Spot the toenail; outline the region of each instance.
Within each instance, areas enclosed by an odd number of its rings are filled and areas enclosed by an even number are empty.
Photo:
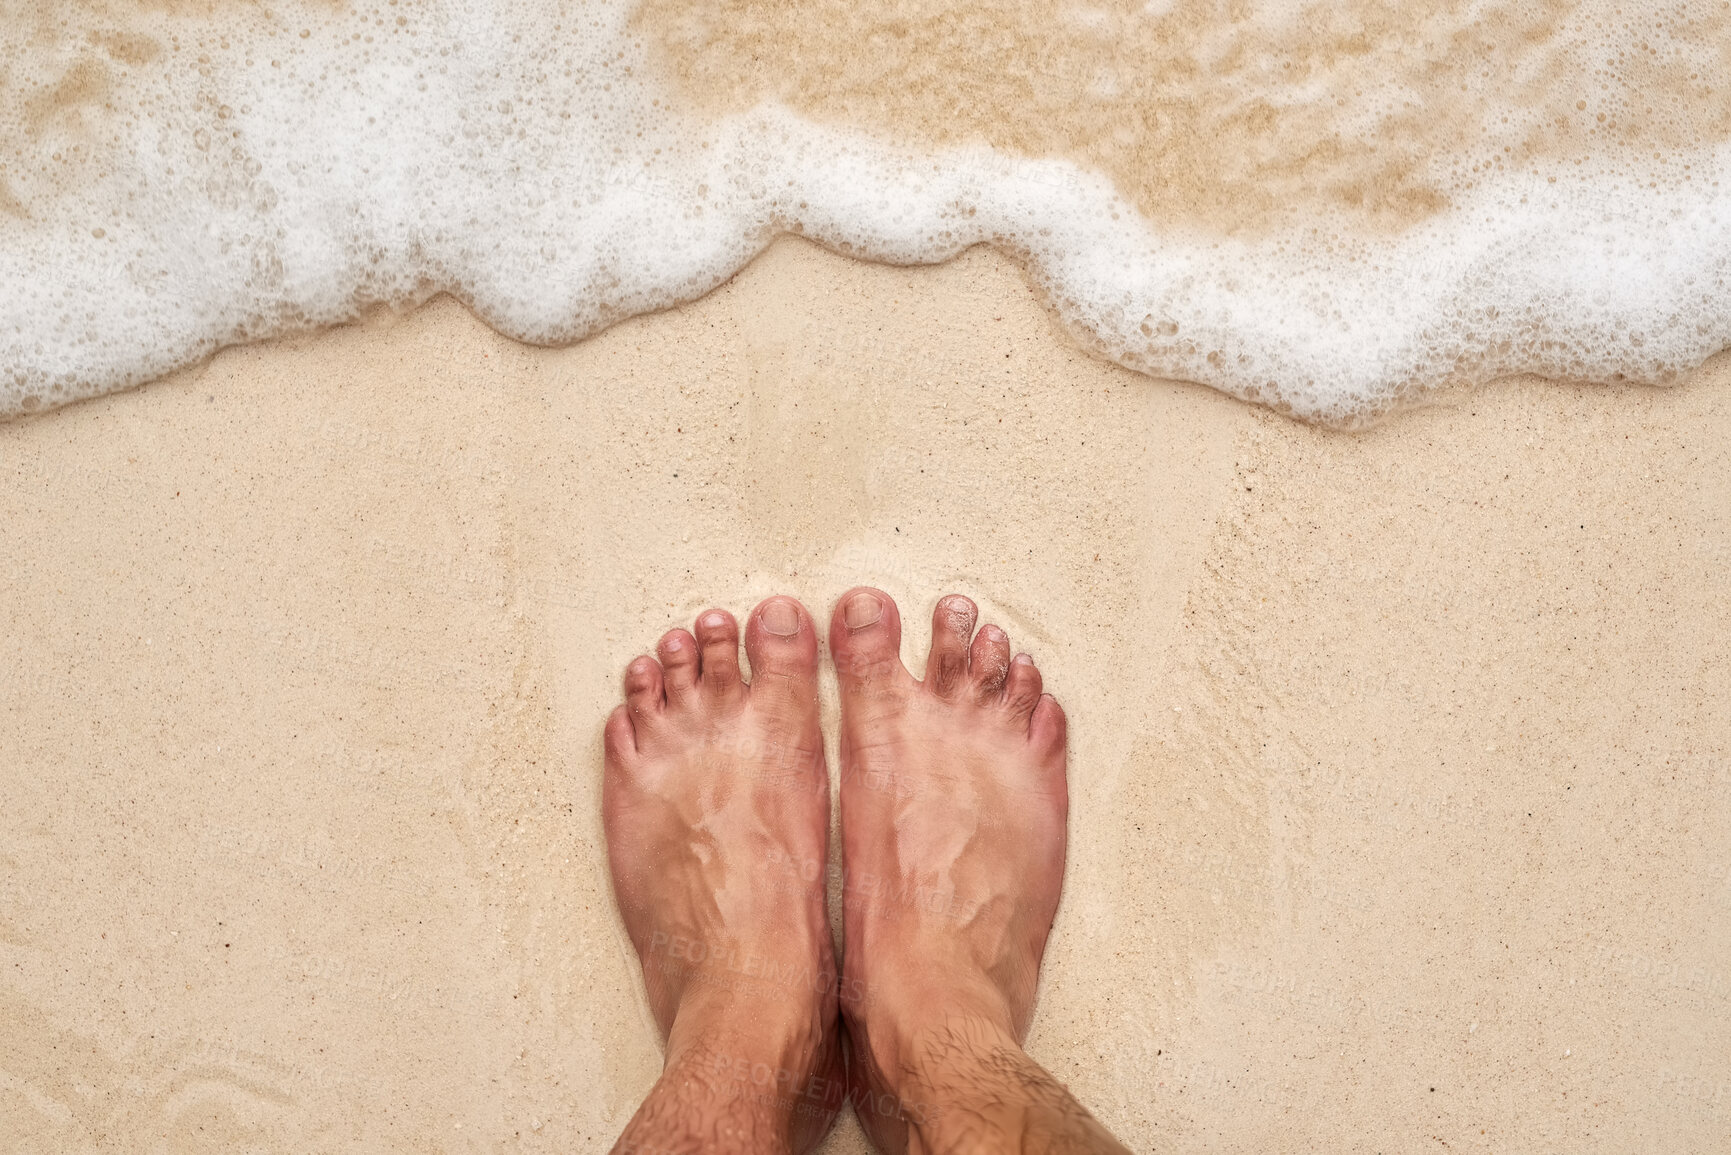
[[[769,603],[762,611],[760,620],[767,631],[778,636],[789,637],[796,635],[799,630],[799,616],[794,607],[785,602],[777,601]]]
[[[850,598],[844,610],[844,621],[849,629],[859,629],[869,626],[879,621],[882,615],[882,603],[875,595],[861,592]]]
[[[706,629],[719,629],[724,627],[726,623],[726,615],[720,611],[713,611],[703,616],[699,624]]]

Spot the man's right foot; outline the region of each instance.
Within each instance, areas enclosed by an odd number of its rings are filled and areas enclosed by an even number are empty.
[[[901,623],[895,602],[881,591],[862,587],[845,594],[835,609],[828,638],[839,676],[845,952],[842,994],[855,1062],[853,1093],[856,1112],[879,1149],[898,1153],[954,1102],[942,1083],[980,1063],[1020,1077],[1019,1063],[1039,1073],[1017,1047],[1030,1021],[1042,952],[1058,905],[1064,869],[1067,803],[1065,717],[1028,655],[1011,656],[1009,637],[993,624],[974,632],[978,610],[968,598],[953,594],[937,602],[925,680],[916,680],[900,662]]]

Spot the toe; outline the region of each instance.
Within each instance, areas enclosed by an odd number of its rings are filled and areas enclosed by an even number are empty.
[[[642,655],[632,661],[626,669],[625,682],[626,705],[635,726],[640,726],[648,719],[659,716],[664,704],[664,692],[662,670],[658,663],[647,655]]]
[[[948,595],[938,601],[933,613],[932,638],[925,678],[925,686],[944,700],[954,698],[967,680],[969,664],[969,647],[977,617],[977,606],[963,595]]]
[[[845,696],[912,680],[899,660],[901,625],[898,607],[888,594],[870,587],[857,587],[840,597],[833,612],[829,640],[841,690]]]
[[[1062,755],[1067,741],[1067,721],[1065,713],[1051,694],[1043,694],[1039,699],[1032,714],[1029,727],[1029,740],[1041,748],[1043,753],[1056,756]],[[1057,757],[1057,762],[1062,767],[1062,757]]]
[[[727,695],[739,692],[742,688],[739,660],[739,634],[737,622],[731,614],[722,609],[710,609],[701,614],[696,622],[697,640],[701,655],[701,681],[705,690],[713,694]]]
[[[696,686],[699,672],[699,656],[697,642],[689,632],[683,629],[673,629],[663,636],[657,646],[657,654],[663,673],[664,692],[671,703],[683,700]]]
[[[608,768],[627,769],[637,753],[634,729],[629,711],[623,705],[615,708],[609,716],[604,729],[604,741],[605,761]]]
[[[999,626],[988,624],[980,629],[972,644],[970,656],[971,672],[976,698],[984,704],[1001,700],[1010,663],[1010,645],[1008,636]]]
[[[604,729],[604,768],[602,782],[602,817],[609,844],[615,844],[614,831],[627,798],[634,792],[643,770],[644,763],[636,745],[635,728],[628,708],[622,704],[611,712]]]
[[[754,702],[760,693],[793,695],[801,703],[815,704],[817,693],[816,675],[818,646],[815,624],[805,607],[793,597],[777,596],[765,600],[754,609],[747,622],[745,644],[751,667],[751,689]]]
[[[1015,656],[1010,665],[1005,684],[1004,699],[1006,707],[1017,719],[1026,724],[1040,701],[1043,679],[1032,658],[1024,653]]]

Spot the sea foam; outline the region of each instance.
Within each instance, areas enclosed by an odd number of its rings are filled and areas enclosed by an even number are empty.
[[[507,335],[541,344],[572,342],[624,317],[694,298],[726,279],[780,233],[796,232],[845,254],[898,263],[939,262],[978,242],[1015,252],[1076,337],[1100,354],[1150,375],[1194,380],[1311,420],[1350,425],[1444,385],[1527,371],[1570,380],[1665,382],[1731,344],[1731,146],[1710,140],[1641,157],[1532,156],[1454,185],[1438,209],[1389,228],[1323,209],[1256,229],[1222,230],[1149,216],[1109,173],[1067,156],[1025,156],[984,141],[921,146],[769,102],[726,113],[694,108],[664,77],[627,4],[535,4],[488,0],[285,5],[272,9],[61,10],[0,1],[0,351],[0,414],[26,413],[144,382],[235,343],[351,320],[378,303],[404,307],[449,291]]]

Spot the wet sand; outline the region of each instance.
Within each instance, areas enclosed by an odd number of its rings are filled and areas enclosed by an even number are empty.
[[[1010,261],[982,249],[935,269],[867,266],[785,240],[710,297],[559,350],[515,345],[445,298],[409,316],[248,348],[144,388],[0,426],[4,717],[0,735],[0,1135],[34,1150],[604,1150],[656,1075],[660,1052],[607,884],[598,813],[601,725],[625,661],[701,609],[790,591],[819,613],[856,581],[882,585],[902,602],[915,669],[932,600],[965,591],[1037,658],[1071,714],[1072,858],[1029,1049],[1136,1150],[1714,1150],[1731,1131],[1731,359],[1721,357],[1668,391],[1506,381],[1352,435],[1303,426],[1197,387],[1153,381],[1089,357],[1060,332]],[[864,1149],[846,1119],[825,1150]]]

